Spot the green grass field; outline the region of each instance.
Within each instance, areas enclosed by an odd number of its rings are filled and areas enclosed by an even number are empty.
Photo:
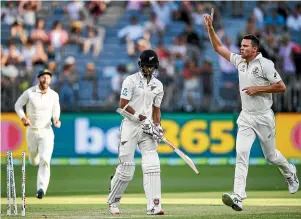
[[[234,219],[247,218],[254,219],[260,218],[264,219],[301,218],[301,192],[294,195],[289,195],[283,178],[275,166],[250,166],[247,187],[248,199],[244,201],[244,211],[236,212],[221,203],[221,194],[232,190],[234,166],[199,166],[200,175],[196,175],[186,166],[168,166],[162,165],[162,198],[163,208],[167,214],[161,217],[174,218],[213,218]],[[37,168],[28,165],[26,172],[26,195],[27,213],[26,218],[149,218],[153,216],[146,216],[146,200],[143,193],[141,168],[137,167],[133,181],[131,182],[121,203],[122,214],[118,216],[110,215],[105,203],[109,185],[109,177],[114,171],[114,166],[51,166],[51,179],[47,195],[41,200],[35,199],[36,187],[36,174]],[[6,219],[6,173],[5,166],[1,165],[1,217]],[[18,202],[20,204],[21,172],[20,166],[15,166],[15,173]],[[298,172],[301,173],[301,166],[297,166]]]

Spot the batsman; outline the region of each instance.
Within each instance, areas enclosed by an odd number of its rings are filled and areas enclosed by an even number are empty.
[[[123,82],[121,92],[119,107],[119,113],[124,116],[123,120],[120,127],[121,136],[118,150],[119,162],[115,174],[111,180],[111,186],[109,195],[107,201],[109,205],[109,211],[113,214],[120,214],[119,205],[122,196],[133,177],[135,169],[134,155],[137,144],[141,152],[142,156],[143,185],[147,200],[147,214],[152,215],[164,215],[161,205],[161,188],[160,163],[157,151],[158,143],[162,140],[163,134],[163,130],[160,124],[160,119],[161,115],[160,106],[164,93],[162,84],[155,76],[159,66],[159,61],[156,52],[152,50],[144,50],[141,54],[138,60],[140,71],[127,77]]]

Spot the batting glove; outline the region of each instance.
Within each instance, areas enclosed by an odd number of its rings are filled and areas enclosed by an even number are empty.
[[[152,121],[148,120],[142,124],[142,129],[145,134],[149,135],[159,143],[162,141],[163,135],[163,128],[158,124],[155,125]]]
[[[164,131],[160,124],[155,124],[155,128],[156,130],[155,134],[156,132],[155,136],[153,136],[155,140],[159,143],[162,141]]]

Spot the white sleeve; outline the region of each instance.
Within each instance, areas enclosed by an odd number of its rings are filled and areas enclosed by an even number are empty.
[[[57,93],[55,96],[55,100],[53,108],[53,113],[52,117],[58,119],[59,121],[60,115],[60,108],[59,97]]]
[[[125,37],[128,33],[129,32],[129,28],[127,26],[118,31],[118,37],[121,38]]]
[[[230,58],[230,62],[237,68],[238,68],[238,64],[243,60],[241,57],[242,56],[234,53],[231,53]]]
[[[161,92],[155,96],[153,103],[155,107],[160,108],[161,103],[163,99],[164,94],[163,85],[161,89],[160,88]]]
[[[15,110],[19,118],[21,119],[25,117],[25,113],[23,107],[26,103],[27,104],[29,98],[28,91],[27,89],[18,99],[15,104]]]
[[[270,83],[274,83],[278,82],[282,80],[279,74],[276,69],[275,70],[274,63],[272,61],[269,61],[265,62],[265,63],[263,67],[264,68],[263,71],[266,78]]]
[[[290,15],[287,19],[286,24],[289,28],[293,28],[294,24],[293,26],[293,21],[291,16]]]
[[[128,77],[123,81],[121,92],[120,98],[126,99],[129,100],[131,99],[134,87],[134,84],[132,80]]]

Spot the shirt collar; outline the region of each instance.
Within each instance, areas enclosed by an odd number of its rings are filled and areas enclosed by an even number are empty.
[[[142,80],[143,78],[144,80],[144,77],[141,71],[139,71],[138,74]]]
[[[257,55],[252,61],[258,59],[262,58],[262,54],[259,52]]]
[[[138,74],[140,77],[140,79],[145,79],[146,81],[146,79],[143,75],[141,71],[139,71]],[[153,74],[150,81],[151,82],[153,82],[154,76]]]
[[[250,63],[254,61],[255,60],[262,58],[262,56],[261,52],[258,52],[257,56],[252,60],[248,63]],[[245,62],[248,62],[245,60],[244,58]]]

